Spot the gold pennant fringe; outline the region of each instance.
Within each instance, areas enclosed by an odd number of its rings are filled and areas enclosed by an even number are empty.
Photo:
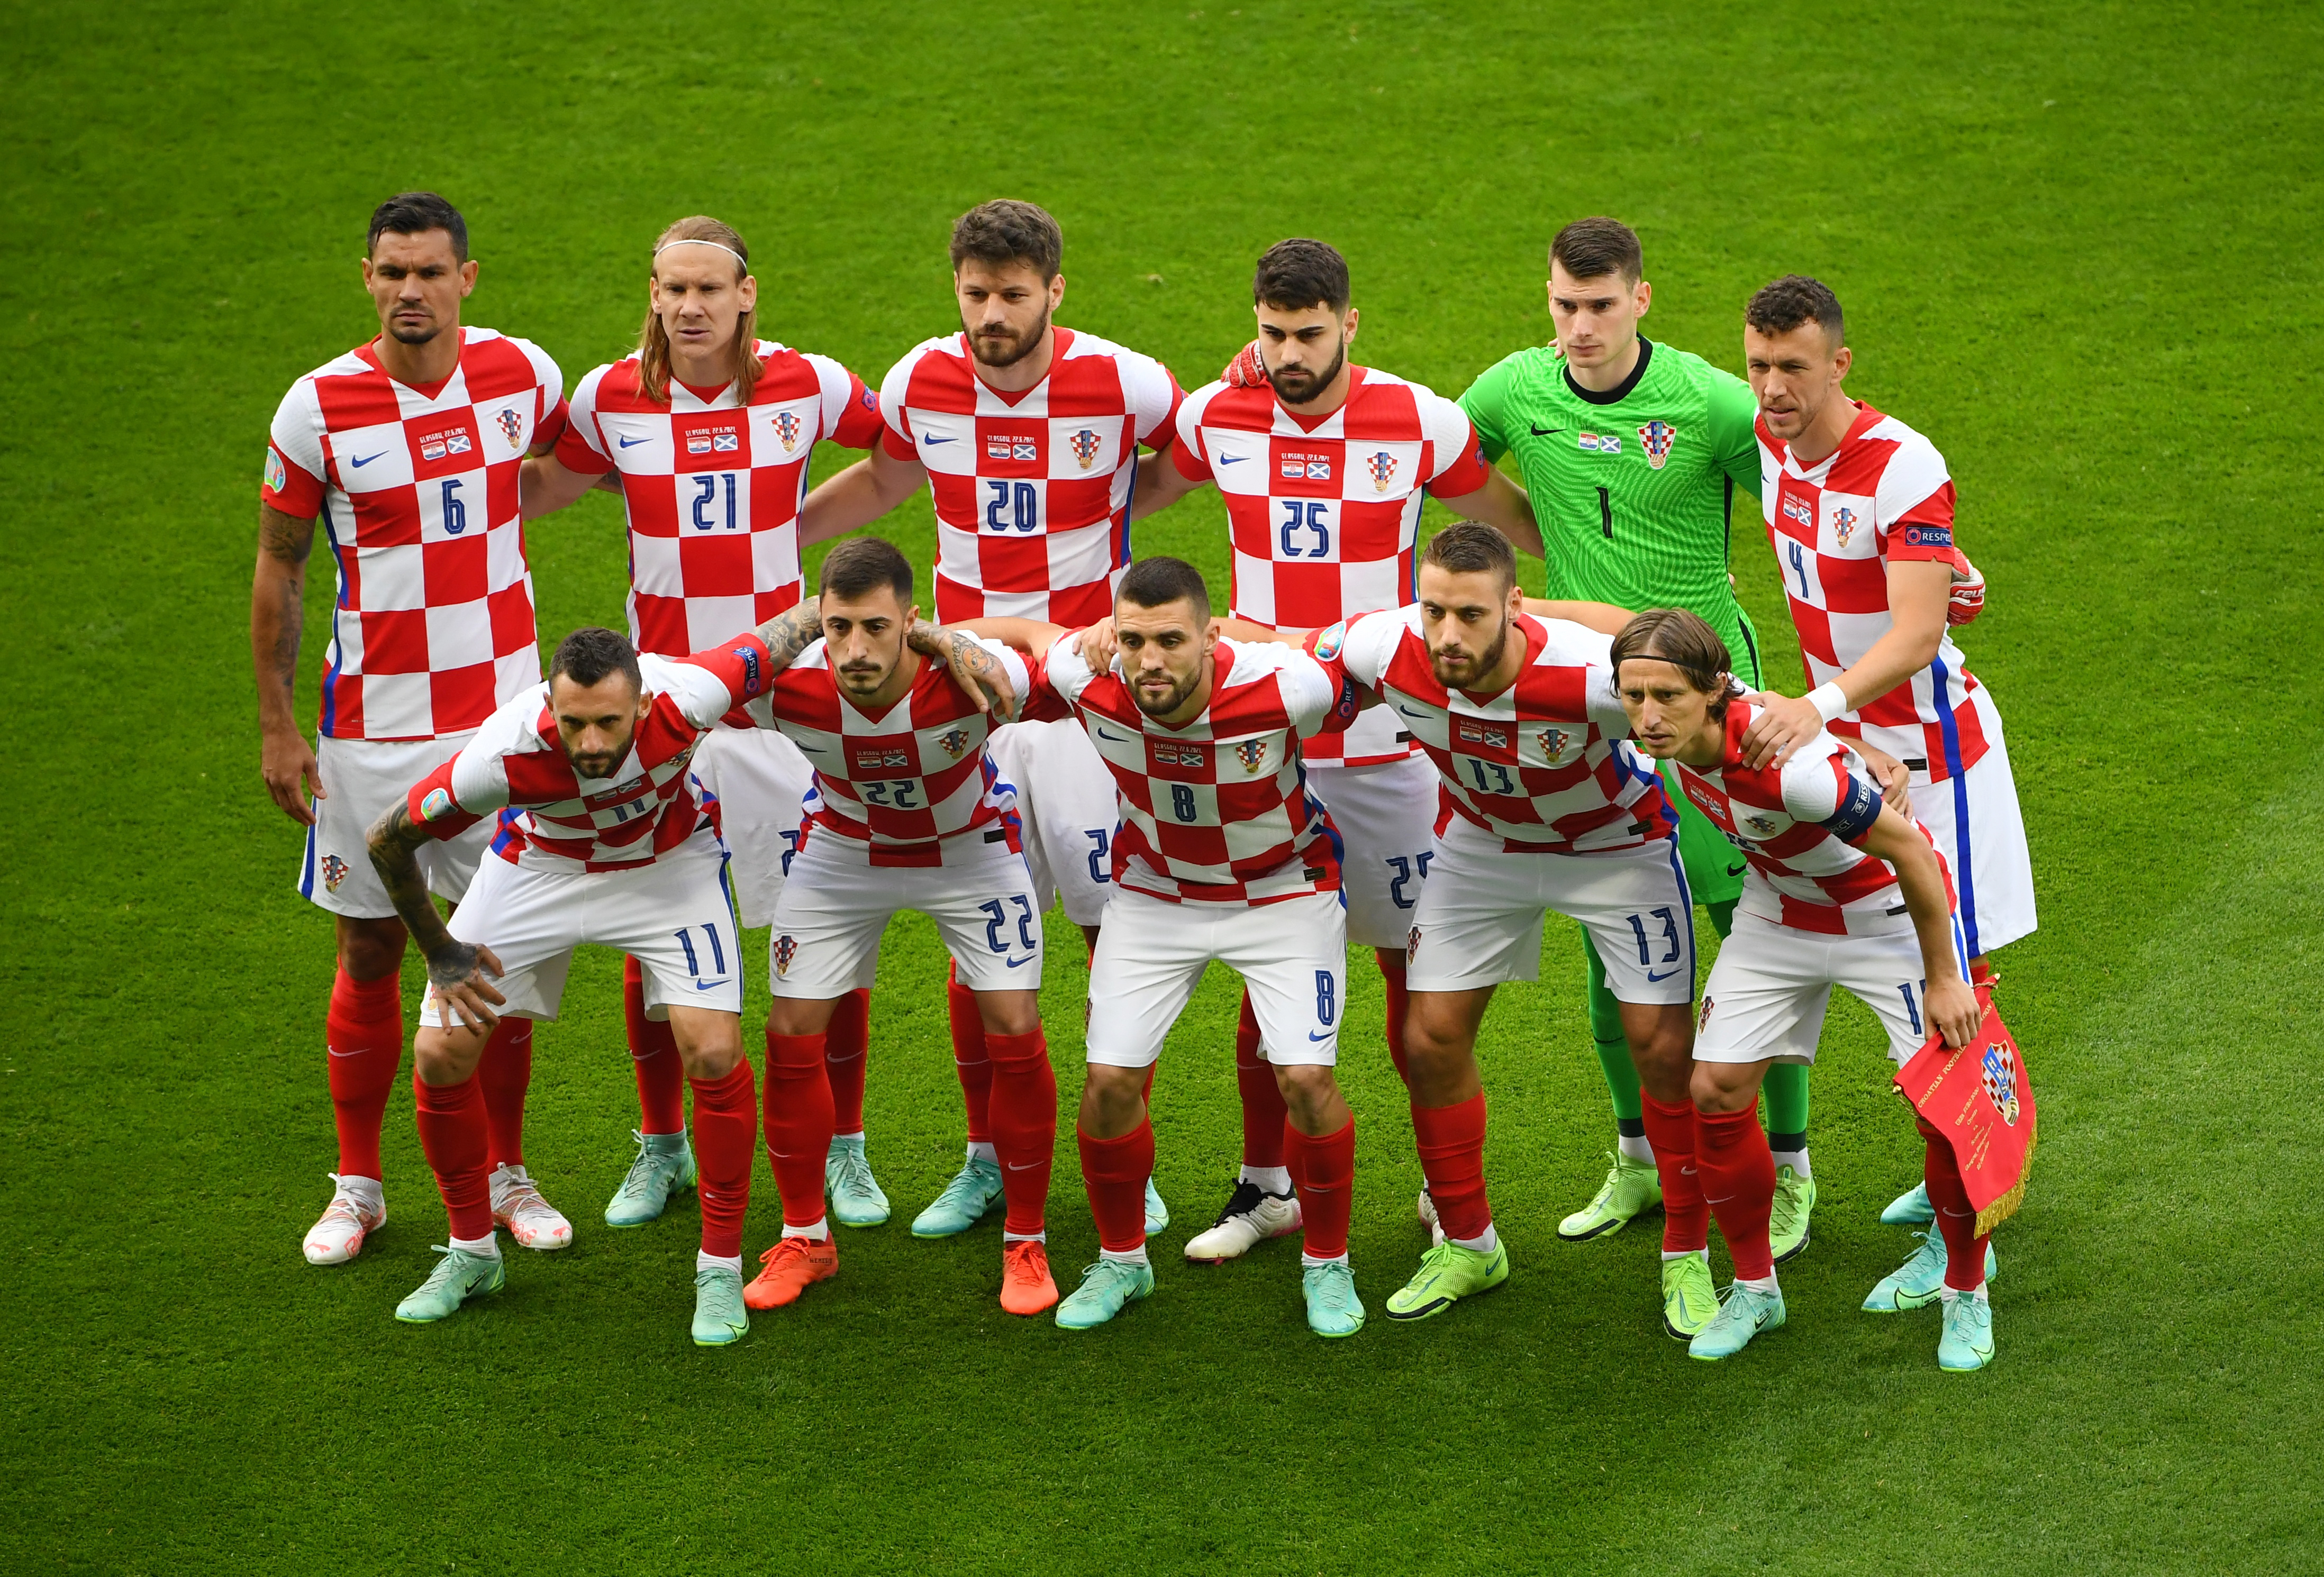
[[[1997,1225],[2015,1213],[2022,1204],[2038,1138],[2038,1116],[2034,1126],[2028,1132],[2025,1153],[2018,1180],[2012,1188],[1978,1213],[1975,1224],[1976,1233],[1981,1237],[1991,1233]]]

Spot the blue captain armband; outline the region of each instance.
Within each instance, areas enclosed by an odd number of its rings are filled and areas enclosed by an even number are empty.
[[[1877,789],[1862,779],[1851,773],[1846,776],[1838,808],[1819,825],[1849,844],[1858,844],[1877,820],[1882,800]]]

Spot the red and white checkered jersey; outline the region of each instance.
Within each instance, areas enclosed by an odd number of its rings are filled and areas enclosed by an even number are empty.
[[[1284,408],[1270,387],[1237,388],[1213,383],[1188,395],[1178,414],[1174,464],[1189,479],[1215,482],[1228,509],[1232,552],[1232,613],[1274,628],[1313,629],[1408,603],[1414,595],[1416,543],[1424,489],[1450,499],[1482,487],[1489,472],[1468,418],[1459,405],[1418,384],[1356,365],[1346,401],[1329,415],[1309,420]],[[1310,764],[1362,765],[1403,758],[1419,748],[1392,713],[1375,709],[1340,737],[1318,738],[1306,750]]]
[[[601,872],[643,866],[696,835],[715,836],[715,820],[688,770],[700,735],[762,690],[772,672],[768,650],[754,633],[678,660],[643,653],[639,661],[650,704],[622,764],[606,779],[581,779],[562,746],[546,682],[497,708],[460,752],[410,789],[407,814],[438,839],[450,839],[497,810],[501,823],[492,851],[522,868],[553,872]]]
[[[1706,770],[1676,763],[1684,794],[1742,853],[1748,866],[1738,905],[1747,913],[1794,929],[1822,935],[1866,935],[1912,927],[1892,866],[1855,845],[1878,812],[1881,793],[1843,743],[1826,732],[1800,747],[1783,768],[1749,769],[1741,742],[1756,710],[1739,699],[1728,704],[1725,751],[1719,767]]]
[[[911,687],[894,705],[874,714],[843,693],[830,668],[826,643],[818,640],[807,647],[744,712],[757,726],[779,730],[797,745],[815,770],[802,835],[821,840],[825,853],[851,852],[872,867],[932,866],[991,856],[990,844],[1020,849],[1015,788],[1000,779],[985,748],[993,725],[940,662],[923,659]],[[988,641],[1020,698],[1039,695],[1037,666],[999,643]],[[1065,709],[1052,702],[1046,715],[1062,717]],[[1028,705],[1025,715],[1040,716],[1043,709]]]
[[[1761,456],[1763,512],[1788,597],[1810,687],[1835,678],[1858,661],[1893,627],[1886,574],[1889,563],[1915,560],[1958,563],[1953,540],[1954,489],[1942,457],[1924,436],[1866,405],[1836,450],[1815,466],[1803,468],[1761,420],[1756,425]],[[1992,702],[1946,632],[1932,664],[1893,690],[1832,721],[1830,731],[1844,738],[1862,738],[1941,782],[1963,772],[1981,759],[2001,725]]]
[[[562,374],[539,346],[483,328],[462,327],[460,359],[451,376],[432,390],[404,385],[389,376],[367,344],[299,379],[281,401],[271,428],[261,501],[299,520],[319,520],[336,567],[337,588],[321,691],[320,733],[336,738],[417,740],[476,729],[501,702],[540,681],[534,610],[519,511],[519,466],[537,435],[561,421]]]
[[[1592,853],[1631,848],[1665,836],[1676,824],[1655,771],[1628,743],[1629,724],[1613,689],[1609,637],[1573,622],[1520,614],[1510,638],[1524,641],[1525,662],[1511,687],[1493,696],[1447,688],[1434,677],[1422,630],[1420,608],[1416,605],[1372,613],[1316,632],[1307,644],[1330,674],[1379,694],[1438,767],[1443,795],[1439,831],[1454,814],[1502,840],[1508,852]]]
[[[1130,508],[1139,444],[1167,447],[1181,393],[1161,363],[1091,335],[1058,327],[1050,373],[1033,389],[1014,394],[992,389],[977,375],[963,334],[929,339],[908,353],[889,373],[880,391],[887,451],[897,459],[917,459],[929,474],[938,540],[935,601],[938,621],[955,622],[988,616],[1012,616],[1078,627],[1111,614],[1113,582],[1130,560]]]
[[[1341,887],[1340,837],[1306,783],[1301,742],[1352,721],[1358,703],[1318,664],[1292,646],[1218,641],[1213,697],[1202,713],[1182,727],[1170,728],[1145,715],[1118,668],[1095,674],[1067,636],[1051,649],[1045,666],[1049,687],[1079,712],[1085,731],[1115,779],[1121,820],[1112,847],[1112,878],[1118,884],[1168,900],[1255,906]]]
[[[673,378],[666,403],[645,395],[636,356],[593,370],[577,384],[556,452],[559,463],[579,475],[620,472],[630,536],[632,636],[641,650],[679,656],[752,629],[796,604],[803,595],[797,517],[807,490],[809,455],[818,439],[868,449],[881,434],[877,396],[837,361],[761,340],[755,347],[763,369],[745,406],[732,383],[707,398]]]

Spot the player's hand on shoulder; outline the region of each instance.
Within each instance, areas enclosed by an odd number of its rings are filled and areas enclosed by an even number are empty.
[[[1957,553],[1951,574],[1951,584],[1946,612],[1947,625],[1958,627],[1973,622],[1985,608],[1986,585],[1983,576],[1967,558]]]
[[[1020,702],[1006,666],[991,650],[965,632],[930,626],[931,640],[954,681],[982,712],[988,713],[1003,724],[1016,720]]]
[[[1957,1050],[1968,1045],[1975,1038],[1983,1015],[1974,991],[1957,973],[1946,979],[1929,981],[1925,991],[1925,1004],[1931,1024],[1941,1033],[1948,1048]]]
[[[485,977],[499,977],[503,972],[500,961],[489,948],[449,940],[428,956],[430,990],[459,1026],[472,1030],[489,1031],[498,1024],[498,1015],[492,1010],[505,1004],[506,998]]]
[[[1093,673],[1102,674],[1109,670],[1118,651],[1119,644],[1113,620],[1110,615],[1079,630],[1071,637],[1077,653]]]
[[[316,821],[307,798],[328,798],[320,776],[314,747],[296,728],[265,733],[262,739],[262,778],[272,799],[283,812],[302,825],[312,825]]]
[[[1800,746],[1813,739],[1824,727],[1824,720],[1813,703],[1805,697],[1788,697],[1773,692],[1759,692],[1746,697],[1757,711],[1741,740],[1746,765],[1753,770],[1784,765]]]
[[[1259,343],[1255,338],[1232,358],[1220,373],[1220,381],[1231,387],[1248,388],[1264,385],[1269,382],[1259,351]]]
[[[1909,793],[1910,771],[1899,759],[1867,742],[1853,741],[1853,748],[1881,792],[1885,802],[1901,816],[1910,816],[1912,813]]]

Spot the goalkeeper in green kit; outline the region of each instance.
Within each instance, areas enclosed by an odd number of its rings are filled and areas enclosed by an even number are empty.
[[[1680,606],[1705,619],[1734,654],[1736,677],[1757,690],[1762,682],[1758,636],[1736,598],[1729,574],[1730,522],[1737,487],[1756,497],[1761,482],[1752,392],[1741,379],[1637,332],[1651,300],[1637,234],[1614,218],[1590,217],[1565,226],[1551,245],[1548,298],[1558,337],[1553,346],[1517,351],[1482,374],[1461,399],[1489,462],[1514,454],[1547,548],[1548,598],[1603,602],[1633,610]],[[1639,1084],[1603,967],[1585,930],[1590,1021],[1617,1120],[1614,1163],[1594,1199],[1560,1223],[1560,1235],[1574,1241],[1613,1233],[1662,1197],[1643,1120]],[[1777,1062],[1765,1078],[1769,1143],[1778,1171],[1770,1235],[1778,1263],[1805,1248],[1815,1191],[1807,1155],[1808,1067]],[[1722,938],[1729,934],[1745,870],[1741,857],[1679,790],[1674,776],[1665,787],[1680,822],[1681,853],[1689,886]]]

